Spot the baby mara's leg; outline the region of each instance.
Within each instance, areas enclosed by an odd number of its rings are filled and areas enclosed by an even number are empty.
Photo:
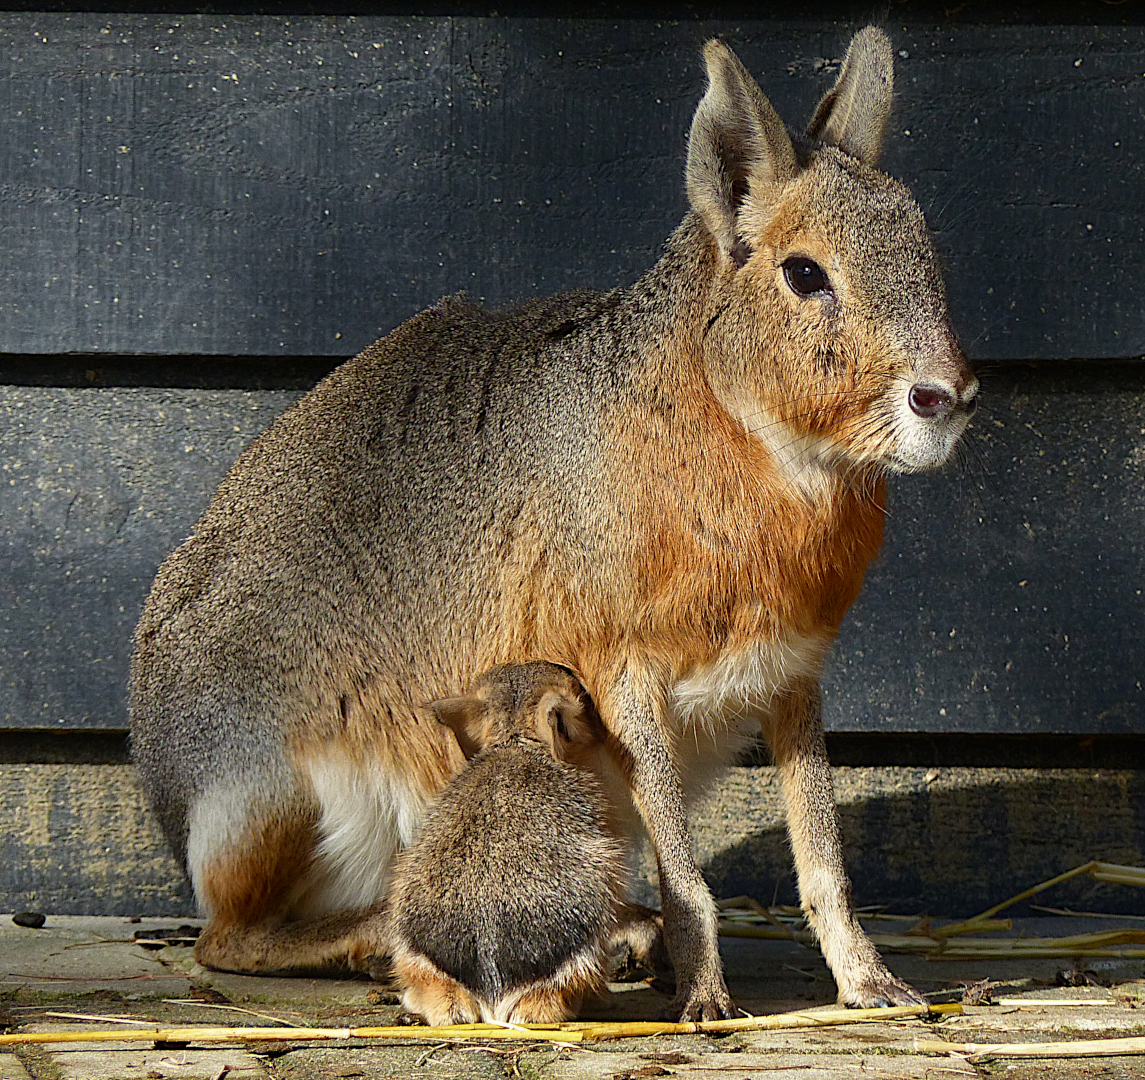
[[[489,1013],[487,1006],[483,1009],[477,998],[456,980],[442,971],[426,957],[406,948],[398,947],[393,958],[392,976],[400,991],[403,1006],[408,1012],[421,1017],[426,1024],[433,1027],[476,1022]]]
[[[672,967],[664,939],[662,914],[637,903],[626,903],[620,909],[616,928],[610,940],[609,947],[614,967],[614,979],[619,975],[622,982],[631,977],[642,978],[647,971],[662,977],[671,975]],[[629,977],[629,972],[638,973]]]

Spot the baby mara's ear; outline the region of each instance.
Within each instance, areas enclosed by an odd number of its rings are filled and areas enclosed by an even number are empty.
[[[600,740],[602,734],[593,723],[582,702],[556,690],[550,690],[543,695],[536,709],[537,734],[556,759],[566,761],[574,758]]]
[[[433,702],[428,705],[438,722],[454,731],[461,751],[467,760],[481,751],[488,742],[490,732],[488,704],[475,696],[458,696]]]
[[[724,43],[713,39],[704,48],[709,86],[696,111],[689,136],[686,179],[688,199],[727,258],[742,267],[750,253],[745,238],[736,235],[737,214],[752,185],[763,188],[793,179],[798,170],[794,149],[782,121],[742,63]]]
[[[835,146],[869,166],[877,166],[886,124],[890,114],[893,94],[893,52],[890,41],[880,28],[869,26],[854,34],[835,85],[820,101],[807,132],[809,139]]]

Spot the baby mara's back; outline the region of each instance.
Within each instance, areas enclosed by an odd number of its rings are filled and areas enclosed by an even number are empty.
[[[590,757],[600,744],[599,721],[586,717],[567,685],[546,691],[525,711],[538,727],[516,731],[474,730],[473,717],[452,723],[470,763],[443,792],[415,844],[399,858],[389,897],[395,971],[406,1007],[433,1024],[477,1021],[542,1022],[562,1019],[577,1010],[582,995],[604,986],[611,943],[625,899],[625,848],[615,837],[605,791],[590,770]],[[531,671],[536,682],[553,676],[569,684],[575,680],[561,668],[540,663],[501,668],[497,677]],[[448,709],[435,708],[443,720]]]

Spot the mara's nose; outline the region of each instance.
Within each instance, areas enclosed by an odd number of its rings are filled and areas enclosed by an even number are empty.
[[[963,360],[952,368],[947,379],[946,372],[931,372],[929,378],[924,378],[912,385],[908,395],[908,402],[912,411],[921,418],[945,418],[958,407],[970,416],[976,409],[976,396],[979,386],[978,380]]]
[[[941,386],[930,383],[916,383],[910,388],[908,400],[911,409],[917,416],[925,418],[944,417],[952,411],[955,405],[955,397],[951,391]]]

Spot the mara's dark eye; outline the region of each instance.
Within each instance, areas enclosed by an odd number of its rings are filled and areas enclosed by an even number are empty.
[[[786,281],[791,289],[800,296],[809,296],[815,293],[829,291],[830,283],[824,270],[813,260],[803,257],[790,257],[782,265]]]

